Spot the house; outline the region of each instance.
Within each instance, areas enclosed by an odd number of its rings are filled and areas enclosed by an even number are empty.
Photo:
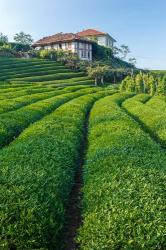
[[[60,49],[73,52],[78,54],[79,59],[89,61],[93,60],[92,59],[92,48],[94,43],[98,43],[98,44],[109,48],[113,48],[114,44],[116,41],[115,39],[111,37],[108,33],[106,33],[92,29],[87,29],[76,34],[72,33],[62,33],[62,32],[51,36],[45,37],[44,37],[33,44],[33,47],[38,50],[43,49],[51,49],[60,50]]]
[[[88,29],[77,33],[78,36],[82,38],[94,41],[96,41],[99,45],[104,46],[109,48],[113,48],[114,47],[114,43],[117,41],[107,33],[102,32],[94,29]]]
[[[91,61],[92,59],[92,47],[93,41],[80,37],[76,34],[70,33],[59,33],[54,35],[46,37],[45,37],[39,40],[33,44],[33,47],[38,50],[41,49],[53,49],[57,50],[61,49],[63,50],[72,51],[73,53],[77,53],[80,59],[83,60]]]

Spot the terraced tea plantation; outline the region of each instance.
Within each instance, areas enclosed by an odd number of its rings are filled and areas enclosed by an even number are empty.
[[[152,96],[145,94],[136,95],[129,93],[121,93],[112,87],[103,88],[94,86],[94,82],[86,76],[84,72],[74,71],[59,63],[51,61],[34,59],[8,59],[0,58],[0,140],[1,192],[0,196],[1,204],[1,244],[0,249],[42,249],[69,250],[73,249],[88,250],[107,250],[128,249],[132,250],[147,249],[166,249],[166,192],[165,188],[166,174],[166,97]]]

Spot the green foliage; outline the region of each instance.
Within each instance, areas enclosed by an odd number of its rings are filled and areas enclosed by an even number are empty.
[[[49,59],[56,60],[57,58],[57,51],[55,50],[47,50],[43,49],[39,51],[39,57],[42,59]]]
[[[92,49],[93,59],[98,60],[108,60],[113,57],[113,52],[111,48],[107,48],[103,46],[101,46],[96,43],[94,43]]]
[[[0,49],[0,57],[14,57],[15,55],[15,54],[14,50],[11,49],[5,46],[1,46]]]
[[[91,111],[89,125],[88,147],[84,169],[83,205],[83,222],[78,235],[77,240],[80,244],[80,250],[98,249],[102,250],[109,249],[148,249],[164,249],[166,245],[165,236],[165,197],[164,181],[166,172],[166,155],[161,149],[147,134],[143,132],[139,125],[119,107],[122,101],[131,96],[126,94],[118,94],[104,98],[95,103]]]
[[[14,137],[19,135],[27,126],[36,121],[40,119],[45,115],[49,113],[62,104],[66,102],[75,97],[85,94],[89,92],[95,92],[95,89],[91,88],[93,89],[88,90],[84,90],[74,93],[64,94],[60,92],[58,97],[58,93],[55,93],[55,96],[51,97],[51,95],[49,99],[49,93],[48,95],[48,99],[46,96],[46,99],[31,104],[14,111],[6,112],[8,113],[1,114],[0,125],[0,147],[2,147],[12,141]]]
[[[104,82],[104,77],[108,74],[110,69],[109,68],[108,66],[99,66],[99,65],[96,67],[91,67],[91,66],[87,68],[87,70],[88,76],[94,79],[95,79],[95,84],[97,87],[98,83],[99,83],[103,84]]]
[[[156,93],[160,95],[165,95],[166,93],[166,82],[165,78],[162,78],[162,79],[151,74],[144,74],[140,73],[135,76],[128,76],[121,82],[120,89],[122,91],[126,91],[138,93],[147,93],[151,95],[152,96],[156,94]]]
[[[162,77],[164,78],[159,78],[159,81],[157,91],[158,95],[166,95],[166,75],[164,76]]]
[[[130,52],[130,50],[128,46],[123,44],[123,45],[120,46],[120,52],[121,52],[123,56],[122,55],[122,59],[126,59],[127,56]]]
[[[41,82],[54,80],[67,79],[71,78],[84,76],[86,74],[83,72],[72,72],[71,70],[69,73],[67,69],[66,72],[67,73],[56,73],[48,75],[46,74],[42,76],[31,76],[20,78],[14,78],[12,79],[16,81],[33,82]]]
[[[37,123],[31,126],[12,144],[7,148],[1,151],[0,156],[0,161],[2,162],[3,176],[1,176],[3,180],[2,187],[3,194],[2,201],[3,207],[2,220],[3,232],[1,244],[3,248],[32,249],[55,249],[59,250],[63,244],[59,237],[65,222],[65,208],[73,182],[74,174],[78,164],[80,151],[84,133],[84,125],[87,114],[95,100],[105,95],[103,92],[92,95],[87,95],[71,101],[62,106],[54,112]],[[77,97],[73,93],[72,98]],[[10,168],[10,174],[8,171]]]
[[[22,31],[20,32],[15,34],[14,39],[17,43],[20,43],[26,45],[31,45],[33,42],[32,36],[29,34],[27,34]]]
[[[149,97],[145,94],[140,94],[142,95],[137,95],[137,96],[127,100],[123,103],[123,106],[127,109],[129,113],[133,115],[136,119],[140,121],[147,131],[160,143],[165,147],[166,147],[166,104],[165,100],[158,98],[158,96],[155,96],[147,102],[147,100],[151,97]],[[143,103],[146,102],[145,104]]]
[[[137,74],[135,78],[135,89],[136,93],[143,93],[145,88],[144,85],[144,83],[142,74]]]
[[[8,37],[2,33],[0,31],[0,45],[2,45],[6,43],[8,43]]]
[[[25,52],[29,52],[27,51],[31,50],[31,46],[28,44],[17,43],[11,42],[13,43],[8,43],[11,49],[12,49],[17,52],[21,52],[19,51]]]
[[[164,224],[165,214],[164,186],[166,157],[164,151],[154,141],[155,140],[165,147],[166,138],[165,125],[166,96],[162,94],[165,90],[162,79],[159,92],[159,81],[156,76],[149,74],[142,74],[135,77],[133,68],[110,68],[112,58],[106,61],[92,63],[94,70],[99,64],[100,82],[104,74],[104,79],[120,79],[130,73],[121,86],[121,91],[140,92],[143,86],[146,94],[140,94],[132,98],[133,93],[122,93],[103,98],[114,93],[113,87],[105,88],[97,88],[93,85],[94,81],[82,71],[74,72],[76,59],[74,54],[66,53],[65,55],[59,51],[58,62],[48,59],[21,59],[0,57],[0,147],[5,147],[0,150],[1,176],[1,192],[0,196],[2,208],[1,213],[1,249],[64,249],[62,236],[63,226],[66,221],[65,212],[76,169],[83,156],[81,150],[83,139],[86,135],[84,130],[86,123],[86,117],[91,108],[88,130],[88,144],[83,171],[84,176],[83,199],[83,224],[77,234],[81,250],[132,249],[166,249]],[[151,98],[157,85],[159,94]],[[2,49],[11,49],[8,43]],[[102,69],[105,65],[109,68],[109,72]],[[68,67],[64,65],[65,60],[69,62]],[[143,125],[140,127],[134,119]],[[154,137],[153,141],[147,133]],[[143,127],[148,133],[143,132]]]

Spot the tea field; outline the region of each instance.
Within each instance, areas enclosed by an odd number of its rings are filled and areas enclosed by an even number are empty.
[[[166,139],[166,96],[151,96],[147,94],[140,94],[122,93],[112,86],[106,87],[94,87],[94,81],[88,78],[83,71],[74,71],[59,63],[47,60],[29,59],[0,58],[0,158],[1,180],[0,188],[1,212],[1,232],[0,249],[42,249],[69,250],[73,249],[88,250],[115,250],[119,249],[132,250],[143,250],[166,249]]]

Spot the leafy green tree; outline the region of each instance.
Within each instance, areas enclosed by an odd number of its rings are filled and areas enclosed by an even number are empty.
[[[131,57],[133,58],[129,58],[128,61],[128,62],[134,66],[136,66],[136,64],[137,62],[135,57]]]
[[[135,92],[135,85],[134,78],[131,76],[127,76],[122,82],[120,86],[120,91]]]
[[[123,56],[122,55],[122,59],[126,59],[127,55],[130,53],[130,50],[128,46],[123,44],[123,45],[120,46],[120,49]]]
[[[20,33],[16,33],[14,37],[14,40],[19,43],[23,44],[32,45],[33,41],[32,36],[29,34],[27,34],[22,31]]]
[[[8,37],[7,36],[0,32],[0,42],[1,44],[8,43]]]
[[[95,84],[97,87],[98,83],[104,84],[104,78],[109,72],[110,68],[107,66],[99,66],[99,65],[96,67],[91,67],[91,66],[87,68],[87,70],[88,76],[95,79]]]
[[[166,75],[162,78],[160,78],[157,89],[157,94],[160,95],[166,95]]]
[[[113,48],[113,55],[116,56],[117,56],[122,53],[122,50],[119,48],[115,46]]]
[[[137,74],[135,78],[135,89],[136,93],[144,93],[145,88],[143,79],[143,75],[140,73],[141,74]]]
[[[66,51],[66,59],[67,63],[66,64],[71,68],[74,70],[77,70],[79,66],[79,58],[77,53],[74,53],[70,51],[68,51],[68,54]]]
[[[151,95],[154,95],[156,91],[156,82],[154,76],[150,75],[148,79],[147,84],[149,87],[149,92],[147,92]]]
[[[57,51],[55,50],[48,50],[42,49],[44,50],[41,50],[37,53],[39,53],[39,57],[43,59],[46,59],[57,60]]]
[[[124,77],[126,78],[122,80],[120,87],[120,91],[123,91],[121,92],[126,91],[127,91],[128,80],[129,82],[131,77],[130,76],[126,76],[128,77]]]

